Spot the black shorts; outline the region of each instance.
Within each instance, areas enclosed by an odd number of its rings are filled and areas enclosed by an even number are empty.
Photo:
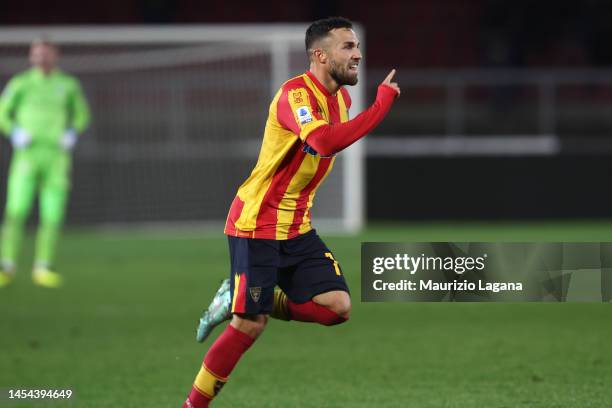
[[[274,289],[277,284],[294,303],[303,303],[309,301],[316,295],[335,290],[349,291],[340,267],[333,255],[313,229],[310,232],[288,240],[273,240],[228,236],[231,262],[231,277],[232,313],[257,314],[268,314],[273,311]]]

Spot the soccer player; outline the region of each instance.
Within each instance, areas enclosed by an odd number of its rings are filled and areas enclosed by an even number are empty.
[[[37,233],[33,279],[36,284],[52,288],[61,286],[62,276],[52,270],[56,244],[63,220],[70,185],[71,151],[78,139],[78,134],[85,130],[89,121],[89,110],[78,80],[56,68],[58,53],[56,46],[45,39],[37,39],[31,44],[30,57],[32,68],[11,78],[0,98],[0,131],[10,137],[13,153],[9,172],[4,221],[0,241],[0,288],[12,282],[16,268],[16,262],[24,230],[24,225],[30,212],[36,194],[39,194],[40,222]]]
[[[351,100],[343,85],[356,85],[358,78],[358,66],[362,58],[357,37],[349,20],[337,17],[316,21],[307,29],[305,41],[311,67],[307,72],[284,83],[271,103],[258,162],[250,176],[240,187],[229,211],[225,231],[228,236],[231,261],[231,279],[225,280],[200,322],[196,340],[203,341],[215,326],[231,318],[231,322],[209,349],[183,408],[206,408],[226,382],[235,365],[263,331],[269,316],[281,319],[332,325],[348,321],[351,305],[349,291],[340,267],[334,256],[312,228],[310,211],[316,190],[331,170],[337,153],[363,137],[381,122],[400,93],[398,85],[393,81],[394,69],[380,85],[375,102],[351,121],[348,116]]]

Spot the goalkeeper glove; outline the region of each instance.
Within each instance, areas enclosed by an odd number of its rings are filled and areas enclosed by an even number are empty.
[[[71,151],[74,147],[76,144],[78,137],[77,133],[73,130],[69,129],[64,132],[64,133],[60,141],[60,145],[67,151]]]
[[[27,147],[31,143],[32,139],[31,135],[27,131],[22,128],[16,127],[11,134],[10,138],[12,145],[14,149],[21,149]]]

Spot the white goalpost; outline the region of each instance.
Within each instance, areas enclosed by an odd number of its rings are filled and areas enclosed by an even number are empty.
[[[11,75],[28,67],[27,50],[32,39],[45,34],[61,48],[60,67],[80,79],[92,108],[92,125],[80,142],[75,154],[72,194],[68,222],[79,225],[130,225],[156,223],[206,223],[222,225],[235,192],[254,165],[260,146],[269,104],[273,95],[284,81],[305,71],[308,66],[304,45],[305,24],[278,24],[256,25],[231,24],[226,25],[168,26],[104,26],[0,27],[0,82],[3,86]],[[336,232],[356,232],[364,223],[365,180],[363,144],[357,143],[339,155],[334,170],[319,190],[312,214],[315,228]],[[365,106],[365,65],[361,64],[360,84],[348,88],[353,102],[350,115],[358,114]],[[364,31],[357,25],[356,30],[363,45],[365,38]],[[6,166],[0,166],[0,173],[6,171]]]

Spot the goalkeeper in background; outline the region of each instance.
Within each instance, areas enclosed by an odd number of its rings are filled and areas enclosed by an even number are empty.
[[[18,255],[26,221],[30,213],[36,194],[39,195],[40,224],[37,232],[33,276],[34,282],[39,285],[52,288],[61,286],[62,280],[60,275],[52,270],[56,245],[64,217],[70,186],[71,152],[80,134],[85,130],[89,122],[89,109],[78,80],[56,68],[58,48],[46,39],[36,39],[30,46],[30,61],[32,68],[17,75],[10,79],[0,98],[0,131],[10,138],[14,150],[9,171],[4,221],[0,238],[0,288],[10,284],[14,277]]]

